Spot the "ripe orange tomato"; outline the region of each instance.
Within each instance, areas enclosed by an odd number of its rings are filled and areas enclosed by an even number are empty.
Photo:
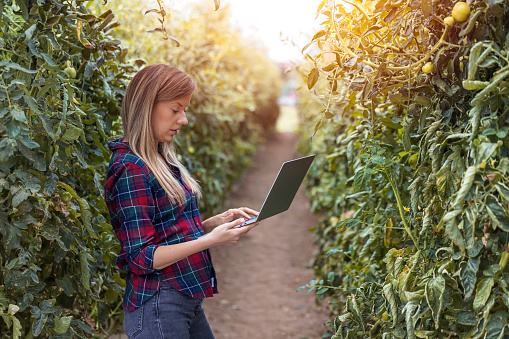
[[[432,72],[434,67],[432,63],[431,62],[427,62],[422,68],[422,72],[427,74]]]
[[[450,26],[452,26],[453,25],[455,21],[453,17],[449,16],[448,18],[447,16],[444,20],[444,24]]]
[[[470,14],[470,8],[468,4],[464,2],[459,2],[454,5],[452,12],[452,16],[456,22],[462,22],[466,21]]]

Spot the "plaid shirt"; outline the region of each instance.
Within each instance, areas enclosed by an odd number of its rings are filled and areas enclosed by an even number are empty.
[[[108,146],[113,152],[110,162],[105,185],[105,200],[108,207],[112,226],[121,245],[121,250],[117,260],[117,267],[128,270],[123,306],[126,311],[131,311],[141,306],[155,294],[164,281],[176,289],[194,298],[210,297],[218,291],[209,249],[198,252],[163,269],[159,270],[153,268],[153,255],[158,246],[175,244],[196,239],[204,234],[197,203],[197,199],[188,186],[184,184],[178,168],[172,167],[173,173],[182,186],[186,194],[186,202],[183,206],[172,203],[152,172],[144,162],[132,152],[127,143],[117,139],[109,142]]]

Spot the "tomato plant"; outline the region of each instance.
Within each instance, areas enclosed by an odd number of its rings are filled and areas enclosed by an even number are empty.
[[[301,142],[302,150],[319,154],[307,185],[314,211],[325,216],[315,228],[315,237],[320,249],[314,263],[316,278],[304,287],[317,292],[317,298],[330,295],[333,317],[331,333],[333,338],[381,338],[504,337],[509,316],[509,304],[506,295],[509,276],[505,269],[506,251],[509,238],[509,159],[509,126],[507,93],[509,36],[507,26],[509,1],[473,1],[455,6],[457,1],[380,0],[359,2],[322,1],[318,11],[323,19],[322,26],[306,48],[308,63],[300,65],[304,85],[313,90],[313,98],[301,99],[301,111],[311,126],[303,130],[313,135],[311,143]],[[451,14],[456,22],[452,26],[444,21]],[[307,48],[316,45],[316,54]]]

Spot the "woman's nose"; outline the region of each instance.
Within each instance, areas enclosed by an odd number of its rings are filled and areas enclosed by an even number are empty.
[[[188,120],[185,112],[183,112],[183,113],[179,119],[178,123],[179,122],[182,125],[186,125],[188,124]]]

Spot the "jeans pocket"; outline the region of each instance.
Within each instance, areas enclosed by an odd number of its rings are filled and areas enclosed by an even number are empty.
[[[127,312],[129,311],[124,311],[124,330],[129,339],[133,339],[137,337],[141,333],[143,329],[143,315],[144,305],[133,311]]]

